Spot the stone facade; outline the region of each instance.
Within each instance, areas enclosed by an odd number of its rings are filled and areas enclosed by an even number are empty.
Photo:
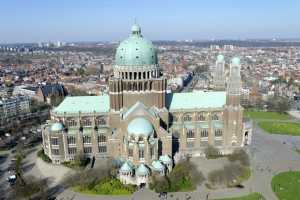
[[[229,154],[235,149],[251,143],[251,126],[243,124],[243,108],[239,105],[240,71],[240,63],[237,58],[231,62],[231,72],[229,76],[226,91],[216,92],[198,92],[174,94],[166,94],[166,88],[167,82],[161,71],[157,61],[157,56],[153,46],[142,38],[139,27],[133,27],[132,36],[120,45],[117,50],[113,76],[109,79],[109,95],[96,97],[68,97],[56,108],[52,111],[50,120],[44,125],[42,133],[43,137],[43,147],[47,155],[57,164],[72,160],[80,153],[87,157],[94,157],[98,159],[106,157],[118,160],[123,164],[120,170],[120,178],[124,183],[147,184],[149,174],[157,170],[162,175],[172,170],[172,157],[177,153],[189,156],[202,156],[208,144],[218,148],[221,154]]]

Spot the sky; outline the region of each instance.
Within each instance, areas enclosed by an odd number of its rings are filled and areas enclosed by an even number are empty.
[[[300,38],[300,0],[178,0],[83,0],[0,0],[0,43],[31,42],[60,41],[70,42],[83,41],[118,41],[127,37],[130,32],[130,28],[136,19],[137,23],[141,26],[143,35],[147,38],[153,40],[187,40],[218,39],[248,39],[281,38]]]

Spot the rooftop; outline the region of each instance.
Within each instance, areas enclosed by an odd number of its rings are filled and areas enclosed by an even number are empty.
[[[177,93],[173,93],[167,94],[166,101],[167,99],[167,105],[170,110],[185,109],[206,108],[219,108],[223,107],[226,103],[226,92],[224,91],[211,91],[207,92],[203,91],[192,91],[194,92]]]
[[[66,113],[70,114],[71,113],[77,113],[81,112],[82,113],[92,113],[94,112],[98,113],[105,112],[109,112],[110,105],[109,96],[107,95],[104,95],[100,96],[84,96],[66,97],[62,103],[57,107],[54,110],[55,113],[60,114]]]

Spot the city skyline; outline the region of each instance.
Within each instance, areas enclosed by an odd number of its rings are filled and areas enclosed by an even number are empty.
[[[8,2],[1,2],[2,11],[0,14],[0,22],[2,25],[2,31],[0,39],[0,43],[31,42],[58,41],[76,42],[79,41],[120,41],[129,34],[127,30],[134,22],[137,18],[137,23],[141,25],[145,37],[152,40],[199,40],[222,39],[246,39],[299,38],[300,32],[300,26],[297,20],[300,16],[297,10],[300,6],[299,2],[292,0],[285,2],[275,2],[268,0],[261,2],[257,0],[249,2],[239,2],[232,0],[224,2],[213,1],[207,2],[203,1],[199,2],[191,0],[183,2],[177,1],[166,1],[162,2],[154,0],[145,2],[137,1],[88,1],[90,2],[80,1],[72,2],[67,0],[61,1],[46,1],[40,2],[35,0],[23,1],[12,0]]]

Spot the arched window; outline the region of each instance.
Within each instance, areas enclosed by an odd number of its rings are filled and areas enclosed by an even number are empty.
[[[183,120],[184,121],[192,121],[192,117],[188,114],[185,114],[187,115],[184,115]]]
[[[190,129],[188,129],[187,132],[187,138],[195,138],[195,135],[194,130]]]
[[[205,117],[204,113],[199,113],[197,117],[197,121],[205,121]]]
[[[216,129],[215,132],[215,137],[221,137],[223,134],[221,129]]]
[[[204,130],[201,130],[201,137],[208,137],[208,132],[205,128]]]
[[[141,79],[141,72],[138,73],[138,78]]]
[[[212,116],[212,120],[219,120],[219,118],[217,114],[215,112]]]

